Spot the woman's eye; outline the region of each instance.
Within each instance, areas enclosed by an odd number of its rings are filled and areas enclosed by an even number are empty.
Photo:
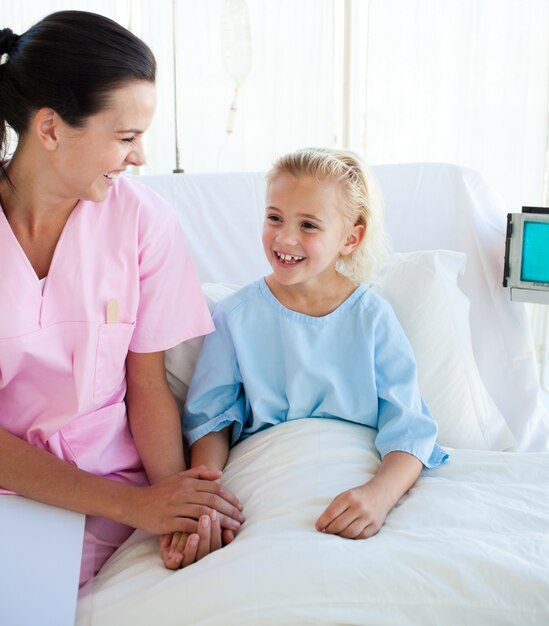
[[[133,135],[132,137],[124,138],[122,140],[123,142],[127,142],[132,143],[135,141],[135,137]]]

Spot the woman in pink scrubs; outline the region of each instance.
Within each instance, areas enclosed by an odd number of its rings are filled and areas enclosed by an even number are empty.
[[[166,381],[163,350],[189,338],[211,332],[212,326],[175,213],[154,193],[121,173],[144,162],[142,139],[155,110],[155,59],[147,46],[121,26],[99,15],[67,10],[49,16],[18,37],[8,29],[0,30],[0,151],[7,153],[7,125],[15,131],[18,141],[12,159],[0,163],[0,483],[4,490],[87,514],[81,583],[93,575],[135,527],[160,535],[180,531],[191,533],[181,563],[171,563],[168,538],[162,542],[163,559],[170,568],[191,563],[220,546],[222,527],[235,532],[243,519],[237,499],[218,484],[219,471],[185,470],[178,410]]]

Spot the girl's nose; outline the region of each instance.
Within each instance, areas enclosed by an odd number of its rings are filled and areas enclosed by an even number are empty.
[[[298,243],[298,239],[294,229],[290,227],[286,227],[279,231],[277,239],[281,244],[290,245],[295,245]]]

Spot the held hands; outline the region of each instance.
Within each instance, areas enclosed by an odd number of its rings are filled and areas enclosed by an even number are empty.
[[[128,501],[124,503],[121,521],[136,528],[140,528],[152,534],[162,535],[160,542],[161,554],[167,568],[176,569],[193,563],[222,545],[222,538],[227,544],[234,536],[244,519],[240,502],[231,492],[220,484],[221,471],[209,469],[202,465],[175,474],[162,479],[147,488],[130,488]]]
[[[191,534],[182,532],[163,535],[160,540],[161,555],[165,566],[169,569],[177,569],[185,567],[199,560],[210,553],[231,542],[235,536],[233,531],[221,529],[216,511],[212,511],[209,516],[203,515],[199,521],[196,533]]]
[[[171,486],[173,477],[186,478],[191,476],[199,479],[194,482],[181,482],[179,497],[185,509],[186,517],[177,519],[178,527],[184,530],[163,534],[160,539],[161,556],[167,569],[179,569],[195,562],[232,541],[244,520],[241,504],[231,492],[220,484],[221,471],[207,469],[204,465],[177,474],[155,484],[153,488],[165,483]]]
[[[221,471],[213,470],[200,466],[167,477],[146,488],[133,488],[122,521],[127,524],[154,534],[164,534],[176,532],[197,533],[199,519],[204,516],[209,517],[213,511],[217,511],[218,523],[220,527],[234,532],[238,530],[244,518],[241,512],[242,507],[237,498],[217,481],[221,475]]]

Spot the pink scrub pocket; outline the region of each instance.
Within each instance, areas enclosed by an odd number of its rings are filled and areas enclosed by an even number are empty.
[[[135,324],[123,323],[115,323],[113,324],[104,324],[99,327],[97,352],[95,368],[94,387],[94,397],[96,401],[109,397],[118,391],[124,383],[125,375],[125,363]]]

